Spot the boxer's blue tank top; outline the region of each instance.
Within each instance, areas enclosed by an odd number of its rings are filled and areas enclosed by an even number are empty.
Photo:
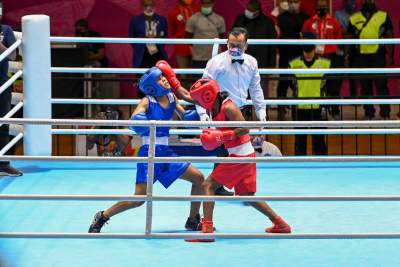
[[[150,120],[171,120],[173,117],[176,106],[176,103],[175,98],[173,93],[172,93],[167,94],[167,95],[169,102],[169,104],[167,108],[163,108],[157,101],[155,97],[149,96],[146,97],[149,99],[149,104],[148,109],[146,114],[149,121]],[[170,127],[157,127],[156,130],[156,136],[158,137],[169,136],[169,131]],[[142,136],[149,136],[149,132],[147,132],[147,133]]]

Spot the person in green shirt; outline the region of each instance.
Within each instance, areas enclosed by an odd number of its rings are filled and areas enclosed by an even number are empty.
[[[319,98],[324,96],[323,90],[325,86],[324,76],[323,72],[318,74],[296,74],[293,80],[293,86],[296,98]],[[303,45],[302,49],[303,51],[301,56],[296,58],[289,62],[289,67],[292,69],[325,69],[330,68],[330,60],[324,58],[316,55],[315,50],[316,49],[315,45]],[[317,121],[326,119],[326,115],[322,115],[323,108],[319,105],[298,105],[294,110],[294,120],[303,121]],[[327,155],[327,149],[324,135],[312,135],[312,139],[313,155]],[[295,135],[295,155],[307,155],[307,135]],[[302,32],[302,39],[316,39],[315,33],[310,32]],[[322,79],[297,79],[301,77],[319,77]]]
[[[393,26],[389,14],[385,11],[379,10],[376,8],[374,0],[363,0],[361,11],[354,13],[350,18],[347,33],[348,38],[370,39],[393,38]],[[366,44],[356,45],[355,59],[356,65],[355,67],[362,68],[384,68],[393,65],[394,53],[394,49],[393,45]],[[389,94],[387,79],[368,79],[367,76],[361,80],[362,95],[366,97],[373,96],[373,81],[377,91],[377,95],[382,96],[388,96]],[[365,119],[372,120],[375,115],[375,109],[373,105],[364,105],[365,115]],[[390,105],[380,105],[380,116],[384,119],[390,119]],[[387,52],[388,54],[387,61],[386,58]]]

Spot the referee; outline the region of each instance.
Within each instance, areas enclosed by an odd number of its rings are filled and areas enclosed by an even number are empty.
[[[246,118],[245,113],[249,113],[246,107],[246,102],[249,94],[254,106],[257,117],[260,121],[267,121],[266,106],[264,103],[264,95],[260,83],[260,77],[257,60],[252,56],[245,53],[248,46],[247,42],[248,38],[248,31],[244,28],[236,27],[229,33],[227,46],[228,50],[217,55],[209,60],[203,74],[203,78],[216,80],[218,83],[222,92],[228,92],[230,98],[241,110],[244,117]],[[218,195],[227,195],[232,193],[225,191],[222,186],[215,193]],[[228,153],[224,147],[219,148],[218,156],[228,156]],[[201,112],[197,106],[198,113],[202,113]]]

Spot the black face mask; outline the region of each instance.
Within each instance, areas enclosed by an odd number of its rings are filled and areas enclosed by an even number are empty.
[[[317,8],[317,12],[320,18],[321,16],[321,18],[324,17],[327,13],[327,8],[323,7],[324,8]]]
[[[307,53],[308,53],[312,52],[315,48],[315,45],[303,45],[302,48],[303,51]]]
[[[375,4],[373,3],[364,3],[362,7],[363,10],[367,12],[371,12],[375,10]]]
[[[75,34],[77,36],[85,36],[88,34],[86,32],[80,31],[76,31]]]

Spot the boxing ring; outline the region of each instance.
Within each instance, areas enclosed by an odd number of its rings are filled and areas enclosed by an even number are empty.
[[[50,41],[65,42],[150,42],[147,39],[103,38],[99,39],[85,38],[49,37],[48,16],[28,16],[23,18],[23,40],[14,49],[23,43],[25,68],[18,75],[24,75],[24,101],[20,103],[18,109],[24,106],[24,119],[11,119],[12,111],[0,120],[0,124],[23,124],[25,130],[15,136],[6,147],[0,149],[0,160],[9,160],[25,174],[21,177],[4,177],[0,179],[0,266],[141,266],[216,266],[227,264],[234,266],[252,265],[263,266],[398,266],[400,262],[397,252],[400,242],[400,193],[400,156],[350,156],[242,158],[192,157],[163,158],[155,156],[155,128],[161,126],[182,127],[237,126],[239,122],[200,122],[97,120],[64,120],[51,118],[51,104],[75,103],[96,104],[135,104],[138,100],[82,99],[50,99],[50,72],[103,73],[143,73],[143,69],[54,68],[50,66]],[[223,197],[189,196],[189,184],[179,180],[166,191],[157,182],[153,188],[154,162],[192,162],[206,176],[210,173],[214,162],[257,162],[258,191],[255,197]],[[52,129],[51,125],[72,126],[150,126],[150,147],[148,157],[69,157],[51,156],[51,136],[55,134],[133,134],[129,130],[118,129]],[[354,121],[296,122],[292,121],[240,122],[240,126],[252,128],[251,134],[400,134],[400,121]],[[182,231],[189,201],[217,200],[215,214],[216,234]],[[86,233],[94,213],[118,200],[144,200],[147,206],[114,216],[99,235]],[[266,234],[263,229],[271,223],[253,209],[245,206],[241,202],[267,200],[292,226],[293,234]],[[322,100],[265,100],[266,105],[331,104],[400,104],[400,100],[390,99],[358,100]],[[264,69],[260,73],[357,73],[400,73],[400,69],[350,69],[302,70]],[[136,162],[148,162],[149,167],[146,196],[132,196]],[[296,43],[384,43],[398,44],[400,39],[383,40],[328,40],[296,41]],[[5,152],[23,137],[25,156],[6,156]],[[224,40],[172,40],[161,40],[165,43],[224,43]],[[206,238],[215,237],[216,243],[193,244],[184,242],[183,238]],[[171,130],[171,134],[199,134],[200,130]],[[201,73],[201,69],[176,70],[176,73]],[[30,49],[39,44],[45,50],[33,54]],[[271,42],[286,44],[291,40],[277,40]],[[256,43],[271,43],[270,39]],[[43,29],[38,34],[35,27]],[[151,42],[162,42],[158,38]]]

